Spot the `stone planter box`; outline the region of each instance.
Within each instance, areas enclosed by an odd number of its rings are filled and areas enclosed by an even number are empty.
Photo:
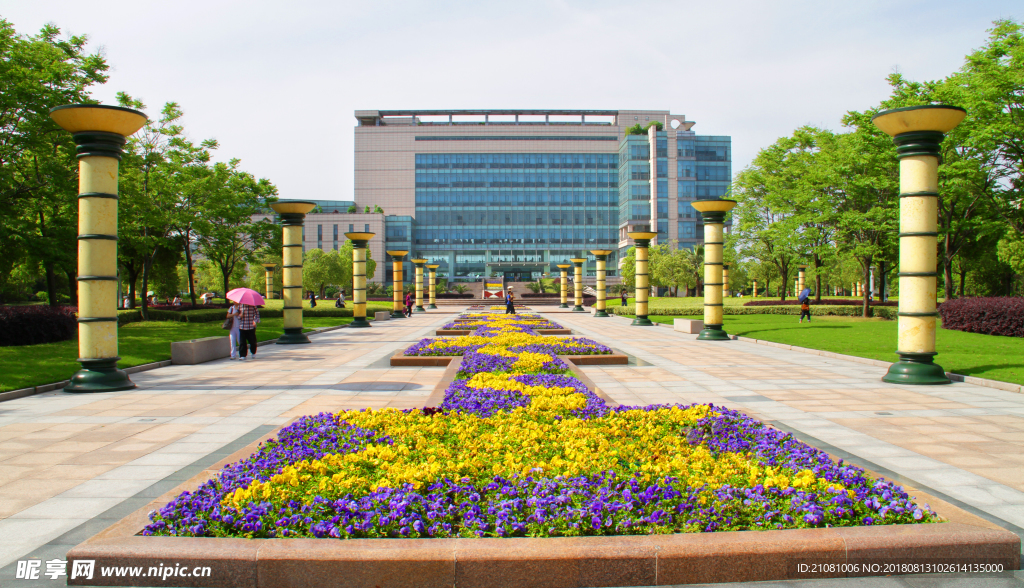
[[[391,316],[391,313],[387,311],[375,311],[373,321],[381,321],[390,320]]]
[[[687,319],[678,319],[678,318],[673,321],[674,322],[673,326],[675,331],[691,334],[699,334],[703,328],[703,320]]]
[[[211,337],[171,343],[171,364],[184,365],[193,365],[219,359],[230,357],[230,340],[228,336],[222,337]]]

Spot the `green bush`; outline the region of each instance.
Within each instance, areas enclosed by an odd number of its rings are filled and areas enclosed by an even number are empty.
[[[723,310],[724,315],[756,315],[765,314],[798,316],[800,312],[800,306],[777,306],[737,307],[725,306]],[[817,306],[811,305],[810,312],[812,316],[846,316],[857,317],[862,316],[862,306]],[[692,306],[688,307],[656,308],[649,308],[648,316],[677,316],[699,315],[703,313],[703,306]],[[896,318],[897,308],[893,307],[870,307],[868,315],[892,320]],[[613,307],[612,310],[619,315],[635,315],[635,305],[621,307]]]
[[[117,314],[118,320],[118,326],[123,326],[132,323],[142,321],[141,311],[134,309],[127,309],[123,310],[118,310]]]

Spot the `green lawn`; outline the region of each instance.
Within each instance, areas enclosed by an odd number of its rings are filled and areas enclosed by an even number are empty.
[[[771,315],[726,315],[724,328],[729,334],[885,361],[896,361],[897,321],[870,318],[821,316],[800,324],[797,316]],[[937,363],[949,372],[1015,383],[1024,385],[1024,339],[968,333],[940,328],[937,332]],[[702,318],[700,314],[684,317],[660,316],[648,317],[655,322],[671,324],[674,318]]]
[[[649,308],[692,308],[702,310],[704,301],[703,297],[650,297],[649,302]],[[741,306],[754,299],[748,296],[742,298],[734,297],[724,298],[723,302],[725,306]],[[621,300],[619,296],[608,295],[607,300],[607,307],[621,306]],[[840,299],[847,300],[856,299],[853,297],[841,297],[823,296],[822,299]],[[760,301],[767,300],[782,300],[777,297],[767,298],[759,296],[756,300]],[[630,297],[626,306],[635,304],[635,298]],[[787,297],[786,301],[791,301],[794,297]],[[890,301],[896,301],[896,297],[892,297]]]
[[[28,346],[0,347],[0,391],[4,391],[51,383],[67,379],[78,369],[78,342],[76,338],[68,341]],[[119,367],[128,367],[170,359],[170,342],[180,341],[215,336],[224,336],[228,333],[219,327],[221,323],[139,322],[120,327],[118,335],[120,360]],[[276,338],[283,333],[283,318],[268,318],[262,320],[257,329],[257,335],[260,340]],[[350,323],[352,318],[313,317],[305,316],[303,322],[307,330]]]

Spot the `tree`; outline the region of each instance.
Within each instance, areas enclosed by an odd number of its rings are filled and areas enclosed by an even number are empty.
[[[266,179],[257,180],[250,174],[238,170],[239,160],[233,158],[227,165],[229,172],[228,179],[218,192],[209,199],[206,210],[214,222],[205,223],[197,237],[200,252],[219,268],[223,281],[224,292],[230,291],[230,279],[236,268],[240,268],[256,258],[256,251],[273,242],[274,235],[279,229],[268,220],[253,221],[253,216],[267,207],[267,202],[274,199],[277,193],[276,188]]]
[[[632,291],[635,289],[636,257],[636,247],[630,247],[622,261],[620,272],[622,286],[628,290]]]
[[[306,253],[303,261],[302,276],[302,284],[305,291],[317,291],[322,298],[327,285],[339,285],[351,283],[351,266],[346,274],[338,251],[331,250],[326,252],[320,249],[312,249]]]
[[[44,270],[49,304],[57,304],[56,271],[66,274],[72,302],[76,296],[75,276],[76,272],[77,163],[72,137],[56,125],[49,116],[50,109],[57,106],[92,101],[88,92],[92,85],[105,82],[108,67],[101,54],[85,54],[86,36],[72,36],[62,40],[60,29],[52,25],[45,25],[37,36],[19,36],[9,21],[0,18],[0,260],[0,270],[13,270],[13,261],[26,254],[37,260]]]

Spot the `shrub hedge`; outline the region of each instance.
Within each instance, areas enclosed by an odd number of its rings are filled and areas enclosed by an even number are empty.
[[[746,307],[769,306],[778,306],[801,305],[798,299],[788,299],[784,301],[776,300],[752,300],[747,302],[742,305]],[[812,297],[811,306],[820,305],[845,306],[861,306],[864,302],[859,299],[823,299],[819,302],[813,300]],[[883,302],[879,301],[871,301],[868,306],[886,306],[893,307],[898,306],[898,302],[892,301]]]
[[[723,315],[753,315],[764,314],[787,315],[800,315],[800,306],[789,305],[781,306],[772,306],[741,307],[729,306],[723,307]],[[862,306],[817,306],[811,305],[810,312],[812,316],[848,316],[857,317],[862,316]],[[689,306],[691,307],[649,308],[648,316],[699,315],[703,313],[703,306]],[[892,320],[896,318],[897,309],[892,307],[869,307],[869,316],[888,319]],[[635,305],[621,307],[613,307],[612,310],[619,315],[635,315]]]
[[[975,333],[1015,337],[1024,337],[1024,297],[978,297],[976,298],[960,298],[946,301],[938,307],[943,328]]]
[[[76,308],[69,306],[28,305],[24,306],[0,306],[0,346],[18,346],[57,342],[72,339],[77,334]]]

